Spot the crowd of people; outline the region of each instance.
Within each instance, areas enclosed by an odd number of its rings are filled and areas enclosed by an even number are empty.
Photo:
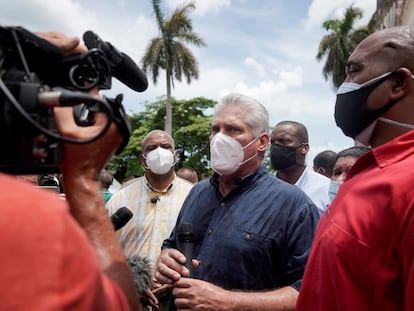
[[[106,134],[94,142],[80,145],[63,143],[62,175],[18,176],[22,181],[2,173],[0,196],[2,215],[0,225],[2,262],[0,280],[5,284],[0,309],[5,310],[342,310],[414,310],[414,300],[410,294],[414,288],[414,211],[411,164],[414,159],[414,117],[411,106],[414,101],[414,27],[395,27],[373,33],[359,44],[348,59],[346,80],[338,89],[335,107],[335,121],[345,134],[355,140],[356,145],[339,151],[326,150],[315,156],[312,168],[307,167],[307,155],[310,149],[308,132],[304,124],[289,120],[278,122],[269,134],[269,116],[265,107],[255,99],[245,95],[233,93],[224,96],[214,108],[210,136],[210,161],[213,172],[211,177],[199,180],[196,171],[189,167],[177,168],[177,155],[173,137],[163,130],[156,129],[149,132],[142,141],[140,158],[145,174],[127,181],[116,191],[109,190],[114,178],[104,167],[122,141],[118,128],[112,124]],[[106,119],[97,112],[94,124],[86,128],[74,124],[72,108],[66,107],[54,111],[59,131],[71,137],[83,138],[104,128]],[[67,53],[86,51],[76,38],[71,39],[59,33],[39,33]],[[115,231],[110,219],[126,208],[131,213],[123,227]],[[34,186],[56,186],[66,199]],[[143,289],[137,292],[136,283],[141,274],[149,278]],[[138,257],[143,258],[142,270],[132,269],[130,264]],[[274,174],[264,165],[267,155]],[[189,243],[192,255],[185,255]]]

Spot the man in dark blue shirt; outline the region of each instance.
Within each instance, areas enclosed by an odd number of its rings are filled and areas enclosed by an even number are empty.
[[[202,181],[194,186],[183,205],[175,227],[170,237],[164,241],[162,252],[155,271],[155,278],[164,288],[174,286],[173,293],[175,304],[179,309],[206,310],[294,310],[303,273],[316,226],[319,219],[317,208],[302,191],[291,185],[270,176],[262,163],[269,142],[268,125],[268,114],[265,108],[254,99],[238,94],[229,94],[216,107],[211,129],[211,164],[215,173],[211,179]],[[189,279],[189,271],[184,265],[186,257],[176,249],[177,230],[181,223],[192,223],[194,236],[194,271]],[[175,308],[171,302],[171,309]]]

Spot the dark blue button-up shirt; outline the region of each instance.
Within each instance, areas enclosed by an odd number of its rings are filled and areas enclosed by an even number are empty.
[[[261,167],[253,173],[236,181],[230,193],[224,198],[219,191],[217,174],[208,180],[204,180],[195,185],[185,200],[175,227],[184,222],[193,224],[194,238],[194,258],[201,260],[201,265],[195,269],[192,277],[207,281],[226,289],[249,290],[261,290],[274,289],[289,285],[299,290],[306,262],[319,216],[316,206],[312,202],[301,190],[268,174],[266,167]],[[170,237],[164,241],[162,248],[176,248],[176,230],[174,229]]]

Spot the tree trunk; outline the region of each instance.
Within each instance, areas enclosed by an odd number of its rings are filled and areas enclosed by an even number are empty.
[[[165,129],[164,127],[165,132],[166,132],[172,136],[172,113],[171,94],[171,74],[169,70],[166,70],[167,93],[166,102],[166,110]]]

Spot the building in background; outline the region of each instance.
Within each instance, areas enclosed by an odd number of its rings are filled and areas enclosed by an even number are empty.
[[[377,0],[377,9],[372,18],[370,22],[374,30],[379,30],[395,26],[404,25],[414,25],[414,0]]]

